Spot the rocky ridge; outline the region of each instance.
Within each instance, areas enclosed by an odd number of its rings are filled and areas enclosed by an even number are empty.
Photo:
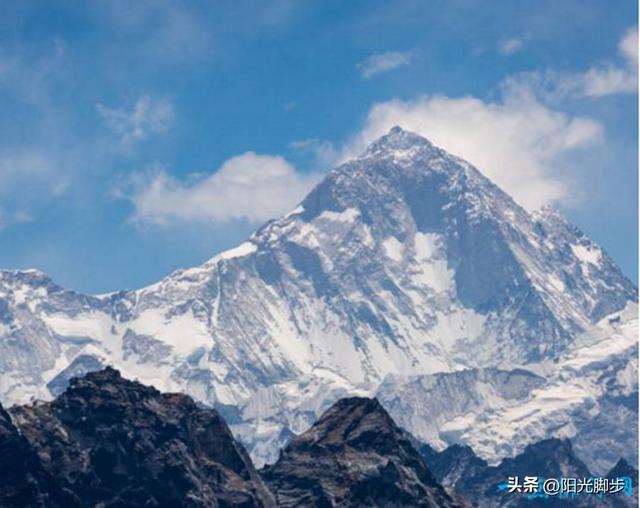
[[[275,464],[264,469],[263,477],[274,493],[280,507],[316,507],[329,506],[352,507],[452,507],[458,505],[436,481],[416,450],[376,399],[365,398],[346,398],[337,402],[309,429],[286,446]]]
[[[122,378],[118,371],[108,368],[79,378],[73,378],[69,387],[52,402],[12,407],[9,413],[0,407],[0,506],[9,508],[138,507],[302,507],[400,507],[404,506],[453,507],[458,506],[433,477],[417,451],[375,399],[353,398],[340,400],[306,433],[295,438],[282,454],[279,463],[258,474],[242,446],[235,441],[224,421],[216,411],[198,407],[190,397],[179,394],[162,394],[153,388]]]
[[[16,473],[34,484],[34,495],[43,506],[54,506],[47,500],[52,496],[49,485],[65,493],[64,508],[92,506],[129,507],[157,506],[208,507],[274,507],[271,493],[266,489],[243,447],[235,442],[225,422],[216,411],[199,408],[189,396],[178,394],[162,394],[153,388],[123,379],[117,370],[107,368],[80,379],[74,378],[66,391],[53,401],[11,408],[11,416],[24,447],[37,459],[27,470],[27,475]],[[11,481],[3,477],[3,492]],[[37,479],[38,475],[47,480],[43,483]]]
[[[474,506],[483,507],[524,507],[537,506],[536,502],[544,506],[559,507],[631,507],[637,505],[637,471],[621,459],[612,470],[602,476],[605,478],[630,477],[633,483],[633,496],[628,496],[624,492],[602,496],[552,497],[537,498],[525,493],[509,493],[505,487],[509,477],[518,477],[521,485],[525,476],[542,478],[587,478],[594,477],[587,466],[577,457],[570,441],[552,438],[528,445],[523,451],[514,457],[505,458],[497,465],[491,466],[477,456],[470,447],[454,445],[440,452],[427,445],[416,445],[438,482],[467,499]]]

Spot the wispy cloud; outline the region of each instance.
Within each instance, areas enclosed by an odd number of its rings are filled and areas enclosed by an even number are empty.
[[[96,106],[99,114],[106,124],[120,139],[121,143],[127,145],[147,139],[150,135],[162,133],[168,129],[174,118],[174,110],[171,101],[166,98],[155,99],[147,95],[142,95],[135,103],[130,110],[123,108],[110,108],[100,103]]]
[[[228,160],[216,171],[203,178],[199,175],[194,175],[186,181],[179,181],[162,169],[150,175],[139,175],[131,192],[123,192],[135,206],[133,222],[166,225],[182,221],[207,221],[224,222],[236,219],[258,222],[276,217],[290,210],[318,180],[317,175],[302,175],[282,157],[247,152]]]
[[[32,216],[27,212],[23,210],[10,211],[0,208],[0,230],[10,227],[15,225],[28,223],[33,221]]]
[[[515,53],[521,50],[524,42],[522,38],[513,37],[501,40],[498,44],[498,50],[504,55],[510,55]]]
[[[6,150],[0,150],[0,201],[6,202],[21,203],[21,206],[27,206],[32,199],[41,199],[46,200],[63,195],[69,186],[69,174],[63,168],[70,159],[60,155],[54,150],[50,150],[46,146],[42,152],[32,146],[20,149]]]
[[[633,94],[638,92],[638,26],[627,29],[617,46],[620,57],[620,62],[605,61],[591,67],[583,72],[560,72],[553,70],[537,71],[524,73],[512,76],[505,81],[505,87],[510,89],[537,95],[549,100],[571,97],[578,98],[595,98],[619,94]]]
[[[130,51],[142,65],[191,64],[195,61],[211,60],[225,54],[234,47],[237,42],[276,32],[287,25],[299,9],[299,4],[291,0],[277,0],[266,2],[176,2],[172,0],[138,0],[122,6],[110,1],[90,2],[88,8],[95,18],[116,36],[115,48]]]
[[[56,198],[64,194],[68,186],[68,180],[56,165],[59,159],[53,159],[45,152],[39,152],[34,149],[23,148],[10,151],[6,150],[0,150],[0,230],[33,221],[32,213],[28,210],[31,206],[33,200],[46,201]]]
[[[376,75],[388,72],[397,68],[410,65],[412,58],[411,52],[385,52],[372,55],[357,64],[356,67],[364,79],[369,79]]]
[[[326,170],[332,167],[338,159],[340,154],[333,144],[334,143],[316,138],[309,138],[311,139],[300,140],[289,143],[288,147],[292,150],[299,153],[312,155],[313,163],[313,167],[316,167],[321,170]]]

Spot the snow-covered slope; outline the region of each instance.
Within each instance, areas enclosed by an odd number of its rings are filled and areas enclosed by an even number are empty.
[[[0,277],[0,396],[3,403],[22,402],[30,397],[47,398],[62,388],[68,377],[109,363],[117,366],[126,377],[136,377],[163,390],[181,390],[223,410],[258,462],[275,458],[278,444],[308,427],[321,411],[344,394],[373,394],[389,375],[420,376],[487,368],[506,370],[564,360],[577,351],[579,337],[590,336],[597,322],[637,300],[637,291],[602,250],[555,211],[545,210],[532,216],[467,163],[443,151],[417,135],[396,128],[370,146],[362,156],[333,170],[291,213],[260,228],[247,242],[195,268],[178,271],[150,287],[93,298],[62,290],[40,272],[1,272]]]
[[[625,310],[602,320],[597,326],[579,338],[575,348],[566,352],[555,361],[528,365],[526,369],[501,370],[490,368],[417,376],[390,375],[380,386],[377,396],[398,423],[423,441],[442,449],[453,443],[465,443],[485,459],[497,463],[502,457],[517,455],[528,444],[551,436],[571,439],[578,454],[588,463],[594,472],[605,474],[622,455],[637,464],[638,420],[637,408],[638,388],[638,305],[630,304]]]

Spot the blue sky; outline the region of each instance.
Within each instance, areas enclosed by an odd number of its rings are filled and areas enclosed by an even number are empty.
[[[144,286],[180,267],[198,264],[242,240],[261,223],[290,209],[331,166],[358,152],[366,143],[396,123],[429,136],[434,142],[470,160],[530,210],[549,203],[561,208],[581,229],[601,243],[629,276],[637,279],[637,107],[637,5],[628,1],[516,1],[489,3],[481,1],[263,1],[173,2],[164,0],[47,2],[2,0],[0,27],[0,266],[6,268],[40,268],[66,287],[94,293]]]

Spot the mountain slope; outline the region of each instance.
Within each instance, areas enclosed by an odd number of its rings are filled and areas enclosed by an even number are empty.
[[[425,461],[439,481],[473,501],[474,506],[490,507],[507,506],[531,506],[535,501],[527,498],[527,494],[519,493],[510,493],[498,487],[507,482],[509,477],[518,477],[533,476],[543,478],[559,478],[563,477],[580,478],[591,477],[588,468],[575,455],[569,440],[548,439],[527,446],[523,452],[512,458],[507,458],[495,466],[489,466],[478,459],[470,448],[455,446],[438,453],[426,446],[421,451]],[[578,499],[546,499],[542,502],[551,506],[610,506],[585,496]]]
[[[550,436],[571,438],[580,457],[586,460],[593,472],[603,474],[622,456],[637,464],[638,420],[637,406],[638,392],[638,335],[637,310],[630,308],[619,314],[603,320],[590,335],[577,338],[573,350],[566,352],[553,362],[530,364],[524,369],[501,370],[495,369],[472,369],[456,372],[417,376],[390,375],[380,386],[377,395],[399,425],[410,430],[416,437],[441,449],[450,444],[465,443],[486,459],[496,463],[503,457],[520,453],[528,443],[544,440]]]
[[[447,488],[455,491],[472,502],[473,506],[490,507],[506,506],[513,507],[530,507],[536,498],[529,498],[529,494],[524,492],[509,492],[503,488],[509,477],[519,477],[521,483],[526,475],[542,478],[593,478],[588,468],[577,456],[569,440],[553,439],[546,439],[527,446],[522,452],[513,457],[505,458],[498,465],[490,466],[476,455],[472,449],[464,446],[454,445],[442,451],[438,452],[428,445],[415,445],[437,481]],[[633,492],[625,491],[596,496],[590,495],[547,497],[538,502],[546,506],[561,507],[626,507],[637,506],[637,470],[629,466],[625,459],[620,459],[614,468],[603,476],[610,481],[616,478],[630,477],[632,485]]]
[[[28,453],[37,454],[39,463],[18,474],[22,480],[41,471],[67,498],[61,506],[159,506],[210,507],[225,506],[262,507],[274,506],[272,497],[261,481],[244,449],[235,442],[226,424],[215,411],[199,409],[190,397],[178,394],[160,394],[157,390],[123,379],[116,370],[109,368],[74,381],[67,390],[52,402],[28,406],[14,406],[11,411]],[[14,455],[6,458],[13,470],[25,462]],[[38,498],[46,506],[53,506],[42,492]],[[5,506],[5,499],[0,497],[0,505]]]
[[[232,429],[249,447],[258,464],[273,460],[289,432],[300,434],[337,399],[346,395],[372,395],[387,376],[404,375],[420,376],[487,368],[510,370],[515,367],[553,363],[599,332],[596,324],[637,301],[637,291],[601,249],[557,213],[547,210],[530,215],[468,163],[397,127],[371,145],[363,155],[333,170],[290,214],[265,224],[247,242],[194,268],[178,271],[150,287],[93,298],[63,290],[39,272],[0,272],[0,397],[5,403],[50,397],[64,388],[69,376],[111,365],[164,391],[184,391],[230,415]],[[545,367],[541,375],[546,378],[553,369]]]
[[[29,508],[33,507],[60,508],[72,506],[73,498],[56,484],[52,476],[46,473],[36,453],[14,425],[9,414],[0,406],[0,462],[0,506],[7,508]]]
[[[376,399],[358,398],[341,399],[334,405],[307,431],[293,440],[282,452],[277,463],[264,469],[262,476],[275,494],[279,507],[322,507],[329,506],[352,507],[369,506],[374,507],[452,507],[457,505],[435,480],[414,448]]]

